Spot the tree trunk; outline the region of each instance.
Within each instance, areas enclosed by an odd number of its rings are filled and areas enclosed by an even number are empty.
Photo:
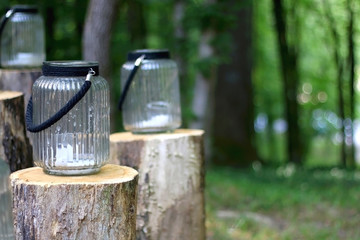
[[[189,41],[188,30],[184,25],[185,16],[186,10],[189,6],[187,1],[183,0],[175,0],[173,10],[174,43],[172,47],[174,49],[173,54],[173,58],[177,64],[178,68],[180,84],[181,96],[182,113],[183,117],[182,126],[186,128],[190,126],[191,120],[190,114],[192,114],[192,107],[193,95],[191,89],[193,89],[192,78],[190,75],[188,67],[191,63],[188,61],[189,57],[188,58],[189,53],[188,48]],[[197,89],[195,89],[195,95],[197,95]],[[195,127],[198,128],[202,127]]]
[[[100,70],[100,75],[104,77],[108,82],[111,90],[113,87],[111,76],[111,70],[110,53],[112,30],[118,11],[120,0],[90,0],[88,7],[82,41],[82,54],[84,60],[93,61],[99,61]],[[111,94],[111,115],[117,111],[116,104],[117,99],[113,99]],[[111,126],[115,127],[115,118],[111,118]]]
[[[252,6],[251,2],[243,2],[241,9],[236,11],[237,23],[236,27],[231,30],[232,38],[232,51],[229,56],[229,63],[220,66],[217,75],[218,79],[215,89],[215,109],[213,125],[213,138],[214,142],[213,149],[213,159],[216,164],[239,166],[247,166],[257,159],[255,148],[253,92],[252,79],[252,42],[251,38],[252,32]],[[236,0],[232,3],[236,4]]]
[[[139,0],[132,0],[127,2],[128,6],[127,17],[128,25],[127,23],[129,35],[132,46],[139,48],[146,48],[146,40],[147,34],[146,23],[144,15],[144,2]]]
[[[134,169],[113,165],[105,165],[98,174],[86,176],[67,177],[46,175],[41,168],[36,167],[15,172],[10,177],[13,193],[13,208],[16,239],[84,239],[108,239],[131,240],[135,239],[136,221],[136,202],[138,173]]]
[[[287,25],[285,11],[282,0],[273,0],[273,10],[275,21],[279,51],[282,69],[282,75],[284,86],[284,94],[286,118],[288,126],[287,135],[287,149],[289,161],[298,164],[303,164],[303,145],[301,139],[301,134],[298,121],[299,119],[299,113],[297,99],[297,90],[299,82],[299,76],[297,60],[298,60],[298,54],[294,45],[289,42],[287,36]]]
[[[24,114],[24,98],[22,93],[18,92],[4,91],[0,91],[0,157],[8,163],[12,172],[21,169],[33,166],[32,149],[29,140],[26,135],[25,123]]]
[[[82,52],[84,60],[93,61],[98,61],[100,66],[100,74],[104,77],[111,83],[111,75],[110,52],[110,42],[112,34],[112,29],[117,15],[118,9],[119,0],[90,0],[87,12],[84,29],[82,43]]]
[[[14,233],[13,221],[12,208],[12,201],[9,178],[10,172],[8,164],[6,163],[0,158],[0,239],[3,240],[12,240],[15,238]]]
[[[332,51],[336,69],[336,80],[338,96],[338,108],[339,114],[341,121],[341,127],[340,132],[342,141],[340,155],[340,164],[345,167],[347,163],[347,157],[348,157],[346,149],[345,120],[345,101],[343,92],[344,78],[344,70],[339,51],[340,47],[340,38],[335,26],[336,23],[331,11],[330,5],[329,5],[328,1],[324,0],[322,2],[324,6],[325,10],[325,17],[327,18],[329,26],[334,43]]]
[[[24,95],[25,103],[25,107],[26,107],[32,93],[32,86],[36,79],[38,79],[41,75],[41,69],[0,69],[0,90],[14,91],[18,91],[23,93]]]
[[[205,240],[205,234],[204,178],[203,131],[199,130],[183,130],[179,129],[172,133],[165,134],[135,135],[128,132],[112,134],[110,137],[110,162],[133,167],[139,171],[139,187],[137,213],[137,240],[181,240],[185,239],[190,240]]]
[[[43,13],[45,28],[46,38],[45,36],[46,44],[46,58],[49,59],[54,59],[56,49],[53,47],[56,43],[55,42],[55,26],[54,26],[56,22],[55,11],[54,3],[49,1],[45,1],[47,2],[44,2],[45,11]]]
[[[349,88],[350,96],[350,120],[351,128],[350,141],[349,158],[348,165],[351,167],[355,167],[355,141],[354,132],[355,110],[355,65],[356,67],[355,59],[355,55],[354,26],[354,22],[353,1],[347,0],[347,11],[349,15],[349,22],[347,34],[348,36],[348,57],[347,61],[349,69],[348,68],[349,74],[349,84],[350,90]]]

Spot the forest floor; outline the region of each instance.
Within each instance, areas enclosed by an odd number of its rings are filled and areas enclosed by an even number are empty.
[[[241,169],[211,167],[206,170],[206,216],[207,240],[243,240],[296,239],[317,240],[326,239],[360,239],[360,171],[350,171],[337,168],[319,169],[298,169],[292,165],[276,168],[265,168],[256,163],[253,168]]]

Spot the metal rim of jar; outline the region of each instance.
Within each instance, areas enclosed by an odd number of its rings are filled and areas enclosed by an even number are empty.
[[[69,61],[44,61],[42,67],[42,71],[44,76],[76,76],[74,77],[82,76],[86,76],[90,69],[91,69],[95,72],[94,76],[98,76],[99,74],[99,66],[98,62],[92,61],[71,60]]]
[[[169,50],[165,49],[139,49],[141,50],[136,50],[128,53],[127,58],[128,61],[134,61],[141,56],[144,55],[144,60],[149,60],[166,59],[170,59],[170,54]]]

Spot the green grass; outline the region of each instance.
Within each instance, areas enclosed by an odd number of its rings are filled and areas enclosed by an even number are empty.
[[[265,168],[255,164],[254,168],[240,170],[228,168],[208,168],[206,175],[206,220],[208,240],[249,239],[314,239],[318,240],[325,239],[360,239],[360,171],[348,171],[340,169],[297,169],[292,165],[276,168]]]

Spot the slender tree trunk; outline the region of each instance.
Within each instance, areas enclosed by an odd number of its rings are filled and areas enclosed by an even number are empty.
[[[146,48],[147,44],[146,43],[146,39],[147,31],[145,23],[144,10],[144,6],[143,1],[137,0],[129,0],[131,1],[127,1],[128,5],[128,14],[127,16],[128,22],[127,22],[130,39],[131,43],[138,48]]]
[[[338,33],[335,27],[335,21],[332,14],[328,1],[324,0],[322,2],[324,6],[325,10],[325,17],[327,18],[332,37],[334,42],[333,53],[333,57],[334,57],[337,74],[336,81],[337,81],[338,101],[338,108],[339,114],[341,121],[341,128],[340,133],[342,140],[340,157],[341,165],[346,166],[347,160],[346,142],[345,139],[346,135],[345,134],[345,112],[344,105],[343,82],[343,71],[344,71],[339,52],[340,46],[340,42]]]
[[[211,144],[211,138],[213,134],[213,128],[212,126],[214,110],[214,91],[216,83],[217,70],[217,66],[210,66],[206,73],[199,71],[196,75],[194,86],[194,95],[192,101],[191,107],[195,117],[190,123],[190,128],[200,129],[204,129],[206,133],[204,143],[205,141],[205,148],[207,151],[205,153],[205,159],[209,160],[213,154]],[[202,33],[200,39],[198,52],[200,62],[215,57],[215,49],[212,43],[216,33],[214,28],[209,28],[204,29]],[[204,3],[208,7],[214,4],[216,4],[216,0],[205,0]]]
[[[286,115],[286,119],[288,124],[287,139],[287,149],[289,161],[298,164],[302,164],[303,160],[303,145],[301,139],[301,134],[298,121],[299,117],[299,113],[297,99],[297,89],[299,81],[298,62],[297,64],[298,55],[294,46],[289,43],[287,36],[286,16],[282,0],[273,0],[273,9],[275,20],[276,29],[280,56],[282,69],[282,76],[284,84],[284,95]]]
[[[190,128],[196,128],[205,129],[209,136],[210,134],[210,128],[209,120],[211,119],[209,110],[213,107],[211,99],[211,87],[215,85],[214,83],[216,80],[216,67],[212,67],[210,71],[206,73],[201,71],[196,74],[194,89],[194,95],[192,103],[192,110],[196,118],[190,123]],[[201,35],[199,45],[198,53],[200,62],[208,59],[213,58],[215,54],[215,50],[212,44],[215,34],[215,29],[209,28],[204,29]],[[216,0],[205,0],[204,3],[208,7],[216,3]]]
[[[50,4],[47,4],[45,14],[44,12],[45,25],[46,31],[45,29],[46,35],[46,47],[47,59],[53,59],[51,58],[55,55],[54,53],[54,49],[51,47],[55,45],[54,41],[55,37],[54,38],[55,33],[54,31],[55,29],[54,24],[56,20],[54,6]]]
[[[188,51],[186,46],[188,39],[188,33],[186,28],[184,27],[185,11],[187,7],[187,2],[184,0],[176,0],[174,4],[173,10],[174,36],[174,42],[173,49],[174,47],[173,57],[177,64],[179,72],[180,85],[181,93],[181,100],[182,106],[191,107],[192,101],[193,100],[192,96],[188,90],[192,87],[188,84],[190,83],[188,76],[188,61],[187,63]],[[189,117],[185,117],[183,120],[183,127],[189,127],[189,121],[191,121]],[[183,108],[183,113],[189,112],[189,109]]]
[[[348,61],[347,59],[349,70],[350,104],[350,117],[351,123],[350,121],[351,126],[350,147],[349,160],[348,165],[352,167],[356,166],[355,165],[355,152],[354,131],[355,109],[355,90],[354,92],[355,86],[355,57],[354,26],[354,14],[352,6],[353,2],[354,1],[348,0],[347,1],[347,10],[349,15],[348,36]]]
[[[86,17],[82,43],[82,52],[84,60],[95,61],[99,61],[100,67],[101,75],[111,82],[110,49],[110,42],[112,34],[112,28],[114,24],[117,14],[118,6],[120,0],[90,0],[88,8]]]
[[[75,32],[74,34],[78,40],[80,41],[76,42],[76,46],[78,49],[82,49],[82,41],[81,43],[82,36],[84,29],[84,24],[86,12],[84,11],[81,12],[81,13],[78,11],[73,11],[72,16],[73,20],[74,18],[75,28]],[[86,9],[86,8],[88,5],[88,1],[80,0],[75,0],[74,3],[74,8],[77,9]]]
[[[250,164],[257,159],[255,147],[253,94],[252,77],[252,38],[252,3],[244,0],[240,3],[236,1],[230,1],[233,7],[231,10],[237,18],[236,25],[231,31],[233,51],[229,55],[229,63],[220,66],[217,75],[218,79],[215,91],[215,109],[213,126],[214,154],[214,163],[219,164],[238,166],[245,166]]]
[[[192,109],[194,113],[196,118],[191,124],[191,128],[197,128],[209,130],[209,125],[208,121],[210,120],[209,116],[211,115],[209,111],[212,107],[211,100],[211,89],[214,84],[216,80],[216,69],[212,68],[209,73],[205,74],[201,72],[197,73],[195,81],[195,92],[192,105]],[[215,31],[209,29],[202,33],[199,45],[199,58],[204,59],[214,57],[215,52],[214,47],[210,44],[213,39],[215,34]]]

